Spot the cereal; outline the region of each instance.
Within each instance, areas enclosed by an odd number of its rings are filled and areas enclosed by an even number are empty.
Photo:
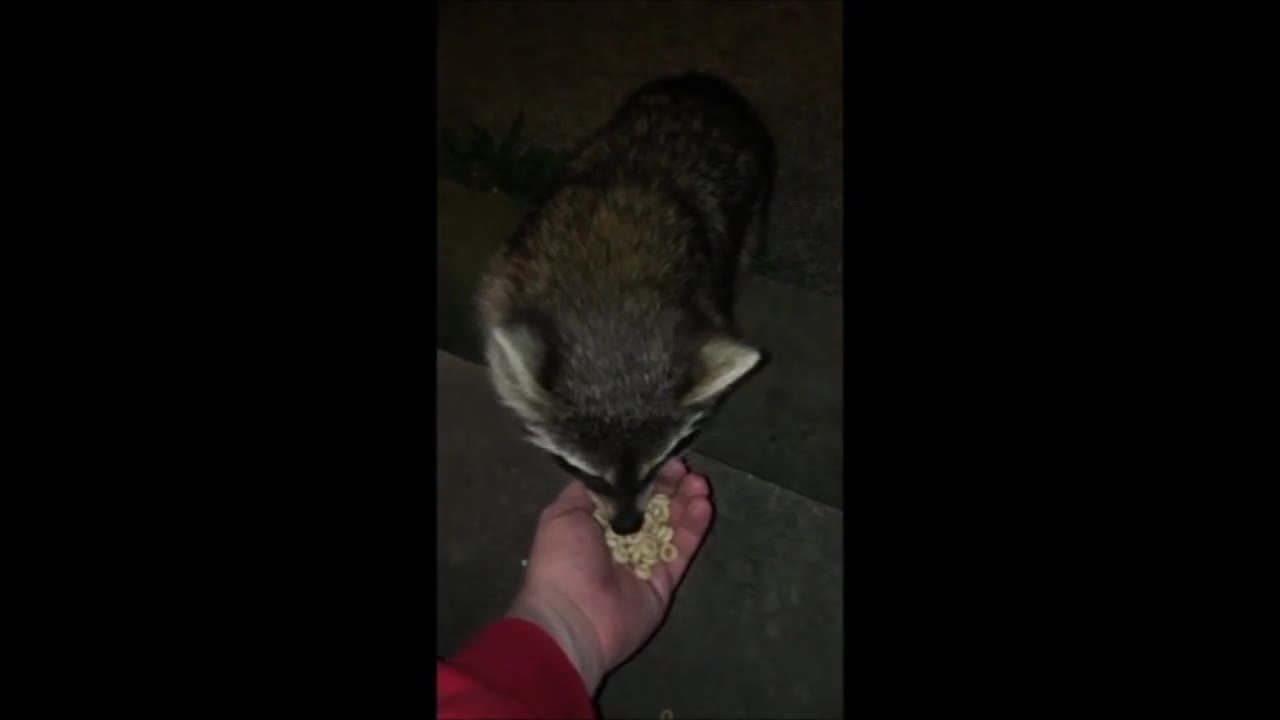
[[[639,555],[642,559],[651,560],[657,556],[658,552],[658,547],[652,538],[644,538],[639,544]]]
[[[666,542],[662,547],[658,557],[664,562],[669,563],[675,560],[678,556],[678,550],[673,544]]]
[[[604,529],[606,544],[614,561],[631,568],[638,578],[646,581],[652,577],[654,567],[660,562],[670,562],[678,556],[678,550],[671,542],[675,531],[668,523],[670,516],[670,496],[655,493],[650,499],[644,513],[641,529],[632,535],[621,536],[614,534],[605,517],[606,509],[602,499],[592,496],[597,506],[593,516]]]

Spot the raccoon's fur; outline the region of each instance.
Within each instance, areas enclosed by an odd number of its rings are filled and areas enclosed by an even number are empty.
[[[734,287],[747,235],[759,237],[774,174],[772,145],[767,130],[746,101],[720,79],[691,73],[657,80],[636,91],[605,126],[577,149],[559,183],[492,263],[480,288],[479,303],[491,378],[502,401],[522,419],[533,443],[552,453],[612,508],[612,529],[623,534],[638,530],[654,472],[711,414],[726,392],[759,364],[762,352],[740,339],[733,320]]]

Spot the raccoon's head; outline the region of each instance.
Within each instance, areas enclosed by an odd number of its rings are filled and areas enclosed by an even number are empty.
[[[562,467],[577,477],[604,503],[615,534],[631,534],[640,529],[652,482],[662,463],[689,442],[728,390],[760,363],[761,352],[725,334],[707,334],[682,347],[677,343],[638,343],[628,348],[605,342],[566,343],[564,338],[535,323],[515,323],[491,329],[486,348],[491,376],[500,399],[523,421],[532,443],[549,452]]]

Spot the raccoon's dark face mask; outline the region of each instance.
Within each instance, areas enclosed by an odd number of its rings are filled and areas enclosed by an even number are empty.
[[[727,336],[712,336],[696,346],[680,376],[687,378],[667,391],[642,393],[649,399],[626,413],[616,413],[594,392],[581,393],[585,398],[575,399],[557,391],[549,369],[558,363],[542,334],[533,327],[519,324],[491,330],[486,352],[493,382],[501,400],[519,416],[529,431],[531,442],[552,454],[561,465],[613,509],[612,528],[620,535],[638,531],[655,475],[665,460],[689,444],[726,391],[753,370],[761,359],[761,352]]]
[[[665,460],[677,454],[695,438],[706,415],[696,411],[676,421],[651,421],[636,423],[625,430],[618,428],[610,433],[609,424],[588,421],[567,422],[554,433],[550,428],[531,429],[531,441],[546,450],[563,470],[577,478],[612,511],[611,525],[616,533],[625,535],[637,531],[642,524],[644,508],[652,491],[653,482]]]

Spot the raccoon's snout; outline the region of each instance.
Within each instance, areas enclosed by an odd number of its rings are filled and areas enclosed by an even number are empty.
[[[612,531],[616,534],[622,536],[630,535],[639,531],[643,525],[644,516],[633,507],[621,511],[613,518],[610,524]]]

